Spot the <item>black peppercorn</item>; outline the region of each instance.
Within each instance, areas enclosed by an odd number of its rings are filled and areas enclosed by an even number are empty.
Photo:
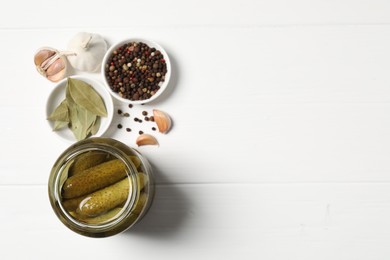
[[[154,48],[150,48],[147,44],[140,42],[129,42],[118,48],[115,51],[105,66],[105,73],[108,84],[113,91],[119,94],[123,98],[131,100],[146,100],[152,97],[159,90],[161,82],[164,82],[167,71],[167,68],[165,60],[161,52]]]

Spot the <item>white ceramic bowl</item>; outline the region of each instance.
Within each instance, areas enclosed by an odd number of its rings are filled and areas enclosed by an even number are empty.
[[[103,81],[106,87],[113,97],[122,102],[129,104],[144,104],[152,101],[158,98],[164,91],[167,87],[169,83],[171,75],[171,65],[169,57],[165,50],[158,44],[152,41],[140,38],[130,38],[119,42],[111,46],[108,50],[103,59],[101,70]],[[159,50],[162,54],[166,63],[167,68],[167,72],[165,76],[165,79],[160,88],[153,96],[148,99],[135,101],[123,98],[117,93],[112,90],[109,85],[106,79],[105,70],[105,66],[113,51],[124,44],[130,42],[141,42],[146,44],[150,47]]]
[[[99,94],[102,98],[105,104],[107,112],[107,117],[101,117],[101,122],[100,127],[97,133],[93,136],[97,137],[101,136],[106,132],[110,125],[112,121],[114,112],[114,107],[112,98],[106,87],[101,83],[88,77],[84,76],[73,76],[70,78],[81,80],[91,85]],[[46,106],[46,117],[48,117],[54,110],[65,98],[65,91],[67,82],[67,78],[59,82],[53,89],[49,95]],[[63,128],[52,132],[64,140],[72,143],[77,141],[69,127],[65,127]],[[47,120],[51,130],[54,126],[54,122]]]

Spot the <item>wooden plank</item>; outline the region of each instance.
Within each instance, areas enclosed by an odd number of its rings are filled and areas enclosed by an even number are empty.
[[[158,185],[155,203],[146,217],[134,229],[112,238],[104,239],[91,239],[82,237],[70,231],[57,220],[49,205],[46,186],[0,186],[0,227],[2,248],[0,255],[1,259],[24,259],[28,257],[47,259],[55,255],[57,259],[83,258],[104,259],[115,256],[115,258],[138,257],[145,259],[184,259],[217,259],[223,257],[227,259],[285,259],[289,257],[300,259],[329,259],[333,258],[354,259],[385,259],[389,255],[390,229],[389,221],[390,215],[389,184],[295,184],[259,185],[216,184],[212,185]],[[24,250],[13,250],[20,247]],[[32,241],[40,241],[38,245]]]
[[[211,1],[204,0],[188,1],[171,0],[167,1],[138,1],[129,3],[125,0],[118,0],[114,2],[99,0],[93,2],[70,0],[61,6],[56,2],[45,0],[30,1],[16,0],[9,3],[0,10],[0,28],[76,28],[95,27],[158,26],[226,25],[232,26],[243,25],[310,25],[315,24],[319,25],[328,24],[374,24],[389,23],[390,19],[388,15],[390,8],[389,2],[384,0],[338,0],[325,1],[317,0],[313,1],[301,0],[292,1],[284,0],[273,0]]]
[[[165,97],[151,105],[139,106],[130,111],[133,116],[145,109],[159,108],[169,113],[175,122],[172,132],[165,136],[155,133],[160,143],[160,148],[146,147],[139,148],[158,169],[158,182],[179,183],[242,182],[246,183],[293,182],[375,182],[390,181],[388,158],[390,154],[389,80],[390,56],[388,49],[390,42],[389,26],[319,28],[253,28],[247,29],[233,28],[229,29],[203,28],[134,30],[131,34],[152,37],[163,44],[171,55],[175,75],[172,86]],[[63,49],[75,30],[1,31],[2,49],[13,50],[15,42],[29,38],[29,45],[3,57],[3,69],[0,100],[0,142],[3,148],[0,152],[0,184],[45,184],[54,161],[69,144],[61,141],[52,133],[45,121],[45,107],[46,99],[54,85],[41,77],[35,70],[32,60],[35,50],[43,44]],[[114,122],[107,135],[134,147],[138,128],[132,120],[115,115]],[[109,30],[98,30],[113,43],[130,33],[125,29]],[[135,129],[131,134],[115,128],[118,122]],[[17,71],[13,65],[16,60],[21,69]],[[118,108],[127,109],[124,105],[116,104]],[[240,39],[236,44],[230,39]],[[144,125],[150,132],[151,125]]]

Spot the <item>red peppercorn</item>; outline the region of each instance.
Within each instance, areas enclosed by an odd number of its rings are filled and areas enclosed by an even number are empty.
[[[162,53],[154,48],[151,48],[144,43],[140,42],[130,42],[118,47],[113,53],[113,55],[107,63],[110,66],[106,70],[106,77],[111,89],[115,92],[120,92],[124,98],[132,100],[146,100],[155,94],[159,89],[158,83],[159,84],[165,80],[164,76],[167,73],[166,62]],[[127,69],[123,69],[124,64],[128,65],[130,63]],[[109,70],[111,65],[114,70]]]

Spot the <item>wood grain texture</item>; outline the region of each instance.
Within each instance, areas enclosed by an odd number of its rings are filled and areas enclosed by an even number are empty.
[[[112,2],[105,0],[86,1],[68,0],[65,5],[54,1],[44,0],[29,1],[15,0],[5,8],[0,9],[0,28],[12,29],[17,28],[59,28],[108,27],[113,26],[117,27],[138,26],[146,25],[159,27],[163,26],[222,25],[236,26],[241,25],[308,25],[315,24],[319,25],[328,24],[374,24],[389,23],[390,19],[388,15],[390,8],[386,0],[332,0],[326,1],[316,0],[312,1],[304,0],[291,1],[287,0],[247,0],[209,1],[205,0],[189,1],[170,0],[164,1],[135,1],[117,0]]]
[[[323,182],[369,182],[389,181],[390,130],[389,105],[389,66],[390,26],[350,26],[344,27],[262,28],[241,28],[141,29],[133,30],[132,34],[144,37],[152,37],[166,47],[173,61],[174,77],[166,95],[152,105],[138,106],[131,110],[118,103],[116,107],[131,113],[130,119],[115,115],[113,125],[107,135],[134,146],[139,128],[151,134],[152,123],[140,125],[131,120],[145,109],[159,108],[169,113],[175,124],[169,135],[156,135],[161,144],[159,148],[144,147],[140,149],[159,170],[170,176],[173,183],[216,183]],[[0,97],[0,140],[8,148],[1,151],[0,184],[45,184],[53,162],[68,145],[57,138],[45,122],[45,103],[53,84],[45,80],[35,71],[32,61],[33,52],[43,44],[65,49],[66,42],[77,30],[25,30],[1,32],[6,41],[2,42],[3,49],[10,49],[18,39],[31,39],[29,45],[13,55],[4,55],[4,64],[13,64],[16,55],[26,76],[20,77],[20,72],[12,67],[5,67],[1,83],[3,93]],[[114,43],[130,32],[123,29],[97,31]],[[133,129],[132,133],[116,129],[118,122]],[[240,41],[234,44],[228,44],[233,36]]]
[[[293,259],[388,260],[390,256],[390,162],[390,89],[390,51],[390,2],[383,0],[307,0],[151,1],[73,1],[60,2],[45,0],[28,1],[14,0],[0,8],[0,46],[3,51],[0,63],[0,145],[0,259],[170,259],[253,259],[276,260]],[[167,92],[154,103],[130,109],[116,101],[114,106],[132,114],[130,119],[114,116],[113,124],[106,135],[134,147],[138,130],[156,134],[160,148],[144,147],[138,148],[151,162],[156,170],[157,192],[155,203],[144,220],[131,231],[108,239],[88,239],[73,233],[63,226],[51,210],[47,194],[47,180],[54,161],[69,145],[55,136],[45,121],[45,102],[54,85],[43,78],[34,70],[33,57],[36,50],[44,45],[65,50],[69,39],[79,31],[97,32],[106,38],[109,45],[128,37],[143,37],[161,43],[172,59],[173,77]],[[157,107],[170,114],[175,126],[167,136],[150,131],[152,124],[133,124],[132,117]],[[134,130],[130,134],[115,127],[119,123]],[[101,80],[99,74],[93,74],[94,79]]]
[[[2,249],[0,253],[1,259],[21,259],[27,255],[44,259],[49,259],[55,255],[57,259],[96,259],[140,257],[144,259],[194,259],[283,259],[287,256],[294,259],[352,259],[356,260],[373,259],[386,259],[390,252],[388,245],[390,238],[389,184],[306,184],[246,185],[229,184],[195,185],[157,185],[156,200],[147,216],[133,229],[117,236],[105,239],[91,239],[76,235],[61,224],[56,218],[49,205],[46,186],[0,186],[0,207],[3,213],[0,217],[0,227],[2,234]],[[24,250],[13,250],[22,246]],[[33,241],[39,241],[39,245]]]

